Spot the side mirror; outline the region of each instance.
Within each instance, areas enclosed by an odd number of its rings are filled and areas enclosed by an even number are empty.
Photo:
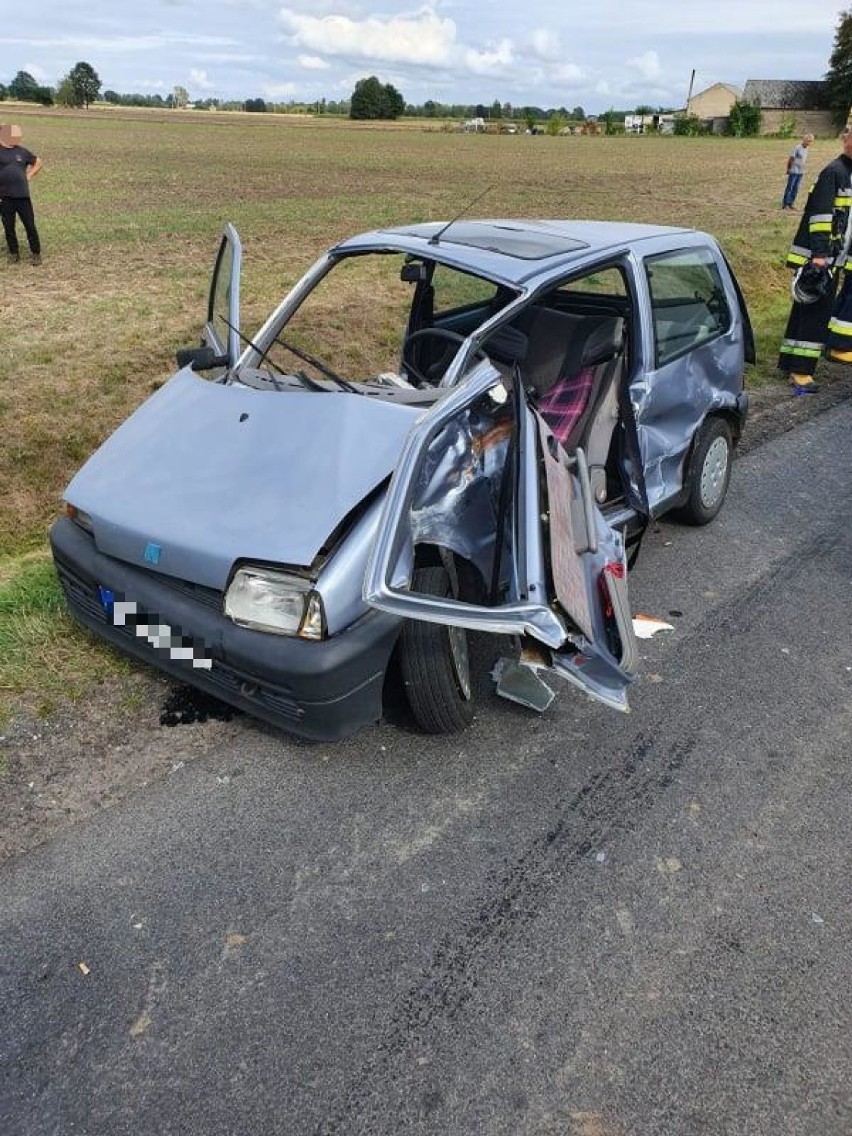
[[[428,272],[426,264],[420,261],[411,261],[403,264],[400,271],[400,277],[401,281],[411,283],[418,283],[428,279]]]
[[[195,371],[227,366],[229,362],[228,355],[216,355],[210,346],[205,345],[197,347],[179,349],[176,353],[176,361],[179,368],[190,367]]]

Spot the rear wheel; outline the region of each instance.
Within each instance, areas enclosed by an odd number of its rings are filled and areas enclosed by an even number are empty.
[[[695,440],[685,483],[688,495],[683,505],[675,511],[675,517],[686,523],[696,525],[707,524],[717,515],[725,499],[730,479],[733,446],[730,426],[722,417],[710,417],[701,425]]]
[[[456,733],[465,730],[473,719],[474,705],[467,632],[464,628],[449,627],[417,620],[406,620],[401,633],[399,647],[399,662],[407,701],[418,726],[425,732],[433,734]],[[453,593],[449,574],[443,566],[415,568],[411,585],[411,591],[441,597],[451,597]]]

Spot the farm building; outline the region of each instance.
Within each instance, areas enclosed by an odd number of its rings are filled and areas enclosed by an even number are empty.
[[[732,85],[719,82],[692,96],[688,100],[684,113],[696,116],[715,133],[725,133],[727,129],[728,119],[732,106],[741,96],[741,91]]]
[[[826,83],[819,81],[767,80],[747,80],[742,95],[743,101],[761,106],[761,134],[777,134],[789,129],[789,122],[794,121],[794,133],[800,135],[809,132],[817,136],[831,134],[833,130],[832,119],[827,100],[828,93]]]

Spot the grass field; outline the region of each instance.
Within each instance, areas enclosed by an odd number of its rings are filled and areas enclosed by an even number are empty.
[[[0,594],[18,586],[17,577],[33,570],[22,558],[46,551],[46,530],[60,508],[62,490],[75,469],[172,368],[175,349],[198,341],[212,261],[223,225],[234,221],[244,241],[242,290],[243,325],[249,334],[320,251],[336,240],[357,231],[399,222],[448,218],[488,186],[490,190],[473,212],[480,216],[543,216],[644,221],[704,228],[719,237],[745,289],[757,335],[761,364],[748,376],[753,383],[774,382],[774,359],[789,304],[788,277],[783,262],[797,216],[779,211],[789,141],[636,137],[547,137],[466,135],[402,124],[382,127],[277,116],[112,110],[58,111],[0,104],[0,119],[22,123],[25,143],[45,164],[32,189],[45,260],[42,266],[0,264],[0,480],[5,490],[0,516]],[[27,666],[0,663],[0,696],[30,688],[31,662],[42,641],[34,634],[24,640]],[[54,598],[42,581],[32,592],[34,609],[56,626]],[[808,159],[814,173],[835,153],[836,142],[819,141]],[[0,603],[0,655],[5,626]]]

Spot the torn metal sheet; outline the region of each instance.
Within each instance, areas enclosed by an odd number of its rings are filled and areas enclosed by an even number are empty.
[[[541,713],[548,709],[555,697],[555,692],[544,682],[539,673],[540,667],[501,657],[491,673],[496,682],[496,692],[499,696]]]

